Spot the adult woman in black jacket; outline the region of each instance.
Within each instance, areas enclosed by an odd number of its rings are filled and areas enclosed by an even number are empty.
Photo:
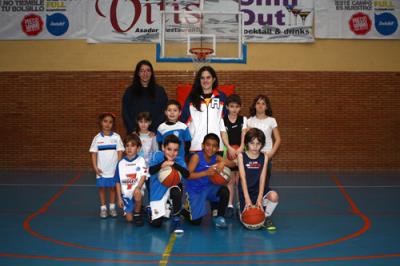
[[[137,127],[136,117],[139,112],[149,112],[152,119],[152,124],[149,126],[151,131],[156,132],[157,128],[164,120],[164,112],[168,98],[163,87],[157,84],[156,81],[152,65],[149,61],[143,60],[137,63],[132,83],[125,91],[122,101],[122,114],[127,134],[132,133]]]

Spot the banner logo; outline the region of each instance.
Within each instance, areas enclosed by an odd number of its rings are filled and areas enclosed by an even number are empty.
[[[357,35],[364,35],[368,33],[371,29],[372,22],[368,15],[364,13],[360,12],[357,13],[356,13],[350,18],[349,22],[350,30],[356,34]]]
[[[43,28],[43,24],[44,24],[42,19],[39,15],[33,14],[29,14],[25,16],[24,17],[21,23],[21,26],[24,33],[29,36],[35,36],[42,32]]]
[[[380,15],[375,14],[375,27],[377,31],[381,34],[386,36],[395,33],[398,27],[398,21],[396,17],[393,14],[385,12],[386,13],[378,14]]]
[[[47,15],[46,20],[46,25],[47,29],[52,35],[56,36],[60,36],[66,33],[69,27],[69,23],[68,19],[64,14],[60,13],[56,13],[52,15]]]

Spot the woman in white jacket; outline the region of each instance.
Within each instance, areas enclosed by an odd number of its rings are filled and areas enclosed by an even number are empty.
[[[210,133],[215,133],[220,139],[220,151],[223,151],[223,142],[221,136],[226,131],[223,119],[226,109],[224,105],[226,99],[226,95],[218,89],[218,79],[215,70],[209,66],[203,66],[197,73],[190,94],[186,100],[182,111],[181,120],[182,122],[186,123],[189,128],[192,140],[190,149],[191,153],[203,150],[201,144],[202,144],[204,136]]]

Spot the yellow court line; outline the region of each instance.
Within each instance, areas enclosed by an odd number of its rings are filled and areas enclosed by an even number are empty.
[[[170,237],[169,241],[166,247],[162,256],[162,258],[159,263],[160,266],[166,266],[168,264],[168,260],[170,256],[172,250],[175,242],[176,241],[176,237],[175,233],[172,233]]]

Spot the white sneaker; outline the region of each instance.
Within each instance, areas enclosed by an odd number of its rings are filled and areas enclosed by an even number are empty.
[[[105,217],[106,219],[108,215],[107,210],[108,209],[101,209],[99,216],[104,219]]]
[[[115,208],[109,210],[109,215],[114,218],[118,216],[118,214]]]

